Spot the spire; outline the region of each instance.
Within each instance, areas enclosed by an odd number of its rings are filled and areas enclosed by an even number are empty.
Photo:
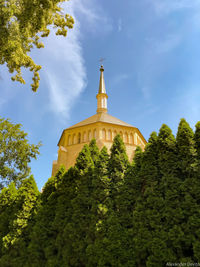
[[[105,87],[104,74],[103,75],[104,70],[103,65],[101,65],[100,72],[101,72],[100,76],[99,89],[98,93],[96,97],[97,97],[97,113],[103,113],[101,112],[107,113],[107,100],[108,96],[107,96]]]
[[[101,65],[100,72],[101,72],[100,76],[99,89],[98,94],[104,93],[105,95],[106,93],[105,84],[104,77],[104,73],[103,75],[104,70],[103,65]]]

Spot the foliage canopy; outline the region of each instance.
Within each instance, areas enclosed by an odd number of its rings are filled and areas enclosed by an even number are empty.
[[[200,162],[199,158],[200,136],[199,132],[200,123],[197,123],[195,133],[183,118],[180,122],[176,138],[172,133],[171,129],[166,125],[162,125],[158,134],[153,131],[143,152],[139,146],[135,152],[135,156],[132,163],[128,163],[125,147],[119,135],[115,137],[109,156],[105,147],[100,152],[94,139],[89,146],[85,145],[77,158],[75,166],[66,171],[61,167],[55,177],[51,177],[45,185],[42,193],[38,194],[32,178],[24,180],[20,188],[16,189],[13,183],[3,189],[0,195],[0,265],[12,267],[31,266],[100,266],[155,267],[166,266],[168,262],[175,263],[189,263],[194,264],[200,261],[200,234],[199,230],[200,220]]]
[[[29,144],[27,138],[27,134],[21,128],[21,124],[15,124],[11,123],[8,119],[4,119],[0,117],[0,188],[13,181],[18,185],[19,185],[22,180],[28,177],[30,173],[30,169],[29,164],[32,158],[36,159],[36,158],[39,153],[39,147],[41,146],[40,142],[39,145]]]
[[[0,3],[0,64],[6,64],[10,73],[16,72],[16,75],[12,77],[12,81],[18,81],[22,83],[25,83],[21,73],[22,68],[26,68],[33,72],[33,82],[31,85],[33,92],[37,91],[39,84],[39,71],[42,67],[34,62],[30,55],[31,50],[35,47],[40,49],[45,45],[41,42],[41,38],[46,37],[50,34],[50,25],[57,29],[56,34],[57,35],[67,36],[67,28],[71,29],[73,27],[74,21],[72,17],[67,14],[63,14],[63,10],[60,5],[63,2],[69,1],[67,0],[36,0],[32,1],[28,0],[2,0]]]

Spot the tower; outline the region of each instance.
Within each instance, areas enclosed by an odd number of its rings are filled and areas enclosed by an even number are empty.
[[[99,90],[97,96],[96,94],[97,102],[97,113],[103,113],[101,112],[107,113],[107,102],[108,94],[107,96],[106,91],[104,77],[104,69],[102,65],[100,69],[101,74],[100,75]]]
[[[107,102],[108,96],[106,92],[104,77],[104,69],[101,65],[100,72],[100,77],[98,94],[96,95],[97,101],[97,109],[96,114],[68,128],[63,130],[62,134],[58,143],[58,158],[55,162],[53,160],[52,175],[55,175],[61,164],[68,168],[74,165],[77,157],[79,153],[85,144],[89,144],[92,138],[95,138],[98,146],[100,149],[104,146],[106,146],[109,152],[114,138],[118,134],[120,134],[126,147],[126,149],[129,160],[132,160],[136,147],[139,146],[144,149],[146,141],[139,129],[108,114]]]

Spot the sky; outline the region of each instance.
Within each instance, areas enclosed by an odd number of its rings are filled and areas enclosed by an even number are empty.
[[[147,140],[153,131],[158,132],[163,123],[167,124],[176,135],[178,125],[181,118],[185,118],[193,129],[200,118],[200,0],[128,0],[124,1],[114,0],[71,0],[63,5],[65,12],[73,16],[75,20],[74,28],[69,30],[66,38],[56,36],[53,31],[49,37],[44,39],[45,48],[32,50],[31,55],[37,64],[42,65],[40,86],[36,94],[30,88],[32,74],[27,71],[23,71],[26,85],[10,81],[11,76],[5,65],[0,67],[0,116],[8,118],[14,123],[22,123],[22,129],[28,133],[29,142],[36,144],[41,141],[42,145],[38,159],[31,162],[31,169],[40,190],[51,175],[52,161],[57,159],[57,144],[63,130],[95,114],[97,105],[96,96],[98,90],[100,71],[100,58],[105,58],[104,65],[104,73],[106,88],[108,96],[108,113],[138,128]]]

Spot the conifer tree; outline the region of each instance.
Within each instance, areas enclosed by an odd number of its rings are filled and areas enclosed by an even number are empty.
[[[26,262],[27,254],[27,247],[29,243],[30,239],[29,238],[33,223],[33,216],[36,209],[37,201],[39,193],[37,186],[33,177],[31,175],[30,178],[25,179],[19,189],[18,189],[14,203],[13,215],[13,219],[9,223],[9,231],[3,238],[3,244],[2,253],[3,255],[0,260],[0,266],[25,266]]]
[[[87,251],[88,262],[88,266],[100,266],[99,260],[101,257],[101,246],[103,242],[104,234],[104,227],[102,227],[103,223],[106,218],[107,214],[107,207],[106,203],[109,191],[109,185],[108,168],[109,156],[106,147],[103,147],[99,154],[99,158],[96,162],[93,175],[92,184],[92,190],[91,194],[93,205],[91,211],[91,229],[93,236],[88,243],[86,253]]]
[[[194,136],[195,143],[195,147],[197,151],[198,158],[200,161],[200,120],[195,126],[196,128]]]
[[[197,203],[197,193],[200,187],[195,173],[196,167],[196,156],[193,139],[193,134],[191,129],[185,120],[181,120],[178,131],[176,141],[170,130],[166,125],[162,126],[155,144],[154,149],[157,145],[157,158],[155,162],[153,156],[151,161],[158,170],[154,173],[154,179],[149,179],[142,194],[138,199],[133,214],[133,242],[135,258],[138,266],[165,266],[167,262],[181,262],[185,263],[198,261],[198,243],[196,237],[197,235],[197,225],[193,223],[199,217],[199,209]],[[151,145],[151,141],[144,152],[143,161],[146,157],[147,151]],[[146,163],[144,160],[141,165],[141,170]],[[196,257],[192,248],[196,246]],[[144,174],[148,174],[146,168]],[[180,161],[183,157],[183,162]],[[196,244],[194,241],[196,239]]]
[[[92,159],[94,163],[94,164],[98,161],[99,157],[99,148],[98,148],[96,143],[96,139],[92,139],[89,145],[89,147]]]
[[[10,221],[11,223],[14,219],[15,201],[17,194],[17,190],[13,181],[8,187],[5,187],[1,190],[0,195],[0,259],[3,255],[4,246],[3,241],[3,237],[7,235],[9,233],[9,229]]]
[[[55,258],[54,257],[57,252],[55,248],[55,241],[57,234],[57,232],[52,226],[55,215],[56,210],[55,209],[58,197],[58,193],[57,188],[64,173],[65,173],[65,170],[62,166],[55,177],[51,177],[44,186],[39,205],[38,209],[38,213],[36,217],[36,222],[33,228],[31,235],[31,240],[29,244],[28,251],[29,256],[28,259],[28,266],[53,266]]]
[[[194,135],[193,131],[188,124],[185,119],[181,119],[180,123],[179,124],[178,130],[176,138],[177,149],[178,153],[177,162],[180,174],[181,175],[183,181],[186,177],[192,176],[194,172],[195,172],[197,167],[196,162],[196,152],[194,140]]]
[[[55,215],[54,220],[52,224],[52,229],[56,229],[57,233],[56,239],[54,245],[57,252],[55,256],[56,260],[53,261],[56,266],[69,266],[70,258],[72,256],[72,252],[73,244],[74,240],[70,238],[70,235],[68,235],[68,229],[71,228],[71,220],[73,213],[72,201],[75,197],[77,192],[76,180],[77,179],[76,172],[72,166],[67,172],[63,174],[62,179],[57,189],[58,191],[58,197],[57,202],[55,208]]]
[[[126,152],[125,146],[120,136],[121,135],[116,135],[113,141],[113,144],[110,151],[111,151],[110,158],[108,166],[108,173],[110,180],[110,192],[109,196],[112,200],[113,204],[115,207],[113,208],[118,208],[114,205],[116,205],[117,199],[119,195],[119,191],[124,181],[124,179],[125,173],[129,164],[128,158]]]
[[[158,146],[157,142],[158,138],[157,133],[153,132],[150,137],[144,151],[143,155],[138,157],[142,160],[141,161],[136,170],[136,177],[139,175],[142,179],[141,191],[136,201],[133,211],[133,219],[132,234],[131,232],[133,242],[132,247],[134,248],[133,253],[133,257],[136,262],[136,266],[146,266],[146,261],[148,257],[149,253],[149,249],[151,242],[151,226],[150,226],[153,214],[153,207],[150,205],[157,203],[157,193],[158,191],[156,187],[160,179],[160,175],[158,165]],[[155,213],[158,213],[157,209]]]
[[[65,227],[64,232],[64,238],[67,242],[63,249],[71,253],[65,256],[66,263],[65,261],[66,266],[85,266],[87,262],[86,250],[88,242],[91,237],[91,224],[91,212],[93,204],[91,194],[93,190],[92,183],[93,176],[94,164],[91,154],[92,148],[87,145],[85,145],[77,158],[75,166],[76,180],[76,195],[71,201],[72,208],[73,212],[71,216],[70,221]],[[96,151],[95,143],[91,144],[94,146]]]
[[[122,225],[120,223],[120,196],[122,187],[124,183],[124,179],[129,163],[124,144],[119,134],[114,139],[113,144],[110,151],[111,151],[110,158],[108,164],[109,189],[109,193],[106,199],[106,204],[107,210],[106,215],[102,223],[101,229],[102,233],[102,242],[99,242],[98,252],[99,254],[98,262],[99,266],[123,266],[126,262],[126,253],[123,248],[124,242],[124,233]]]

